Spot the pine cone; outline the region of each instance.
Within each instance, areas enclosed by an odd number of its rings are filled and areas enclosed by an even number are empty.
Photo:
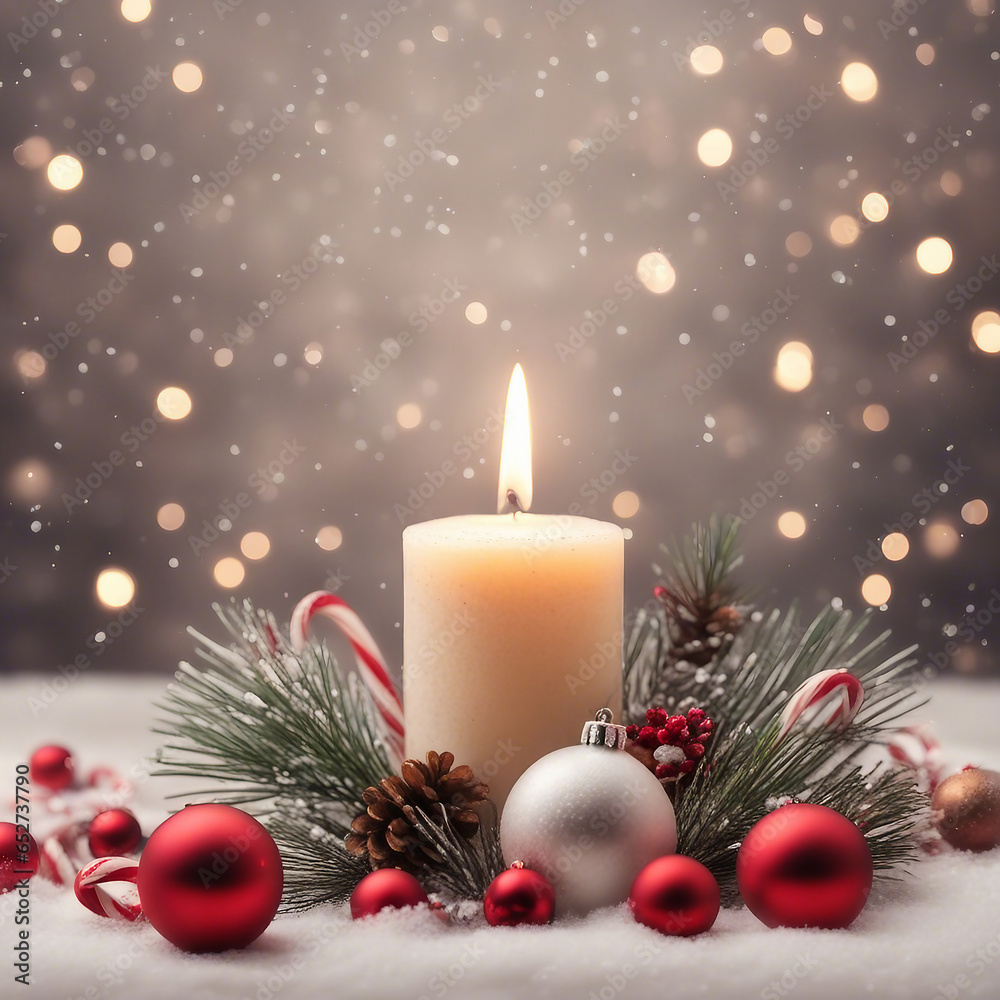
[[[479,830],[479,816],[472,807],[488,797],[489,786],[478,780],[467,764],[451,770],[455,755],[449,752],[439,753],[432,751],[427,754],[427,764],[411,759],[402,762],[401,776],[393,775],[366,789],[362,797],[368,808],[353,820],[345,845],[352,854],[368,856],[372,868],[394,867],[414,872],[430,861],[441,860],[435,848],[418,830],[416,808],[427,814],[432,822],[442,825],[444,816],[453,830],[465,839],[472,839]]]

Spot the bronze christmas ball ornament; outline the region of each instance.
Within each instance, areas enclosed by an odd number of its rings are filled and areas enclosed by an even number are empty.
[[[934,825],[945,841],[957,849],[979,852],[995,849],[1000,843],[1000,772],[970,766],[944,780],[934,792],[931,802]]]

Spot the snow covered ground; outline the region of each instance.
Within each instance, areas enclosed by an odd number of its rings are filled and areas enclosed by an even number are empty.
[[[811,998],[900,997],[908,1000],[1000,996],[1000,850],[977,856],[948,852],[922,862],[904,883],[879,887],[851,929],[837,932],[768,930],[744,909],[723,911],[712,932],[690,940],[668,939],[633,923],[623,907],[541,929],[492,929],[476,918],[470,924],[446,926],[426,912],[395,912],[354,924],[342,907],[281,918],[248,950],[216,956],[192,956],[177,951],[148,926],[104,921],[83,908],[71,893],[36,878],[31,892],[31,1000],[221,998],[263,1000],[308,997],[351,998],[513,998],[542,997],[607,1000],[618,998]],[[0,682],[0,792],[6,804],[16,767],[38,746],[55,741],[72,749],[84,770],[104,763],[141,776],[143,757],[156,748],[153,705],[166,681],[84,675],[34,716],[27,701],[41,691],[40,679],[16,676]],[[1000,685],[947,682],[934,686],[932,703],[920,711],[920,718],[933,723],[951,771],[968,762],[1000,769]],[[133,808],[147,833],[167,816],[166,796],[179,788],[166,778],[141,779]],[[0,898],[0,995],[15,997],[13,897]]]

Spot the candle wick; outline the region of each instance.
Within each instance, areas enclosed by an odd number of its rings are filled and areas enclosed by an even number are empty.
[[[514,489],[508,489],[506,493],[506,502],[512,513],[524,512],[517,494]]]

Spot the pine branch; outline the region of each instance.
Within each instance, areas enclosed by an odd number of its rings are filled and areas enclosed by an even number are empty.
[[[241,607],[214,608],[233,642],[229,649],[190,629],[206,667],[200,670],[184,662],[159,708],[167,715],[154,730],[173,739],[158,751],[159,769],[153,774],[203,778],[213,786],[198,794],[235,805],[256,804],[260,819],[280,836],[285,873],[284,908],[297,910],[318,902],[344,899],[368,869],[348,855],[342,844],[354,816],[365,809],[361,792],[391,772],[370,695],[354,673],[345,675],[324,645],[313,644],[296,656],[271,615],[244,602]]]
[[[890,654],[888,630],[870,639],[864,636],[873,612],[856,617],[839,607],[829,606],[804,625],[794,604],[787,612],[752,613],[748,624],[727,642],[721,642],[697,663],[677,655],[676,635],[690,623],[690,608],[711,608],[720,600],[737,600],[739,591],[727,577],[738,565],[734,526],[714,523],[707,530],[696,528],[680,548],[666,587],[672,597],[638,618],[626,646],[626,703],[629,720],[642,725],[647,707],[662,707],[672,714],[684,714],[692,707],[702,708],[717,724],[707,753],[691,776],[673,786],[680,852],[692,855],[713,870],[727,898],[735,897],[735,858],[742,839],[759,819],[786,797],[828,805],[857,823],[864,831],[880,876],[916,858],[915,831],[926,813],[927,800],[904,774],[878,765],[864,769],[859,761],[872,746],[886,740],[897,717],[918,706],[911,681],[913,647]],[[792,693],[810,676],[827,669],[847,669],[862,682],[866,701],[846,731],[796,731],[779,741],[780,716]]]
[[[421,808],[415,806],[416,828],[437,850],[440,860],[425,865],[422,880],[426,887],[462,899],[482,899],[492,881],[505,867],[500,846],[496,809],[491,801],[487,799],[478,834],[471,840],[463,839],[452,827],[445,810],[441,810],[440,819],[433,818]]]

